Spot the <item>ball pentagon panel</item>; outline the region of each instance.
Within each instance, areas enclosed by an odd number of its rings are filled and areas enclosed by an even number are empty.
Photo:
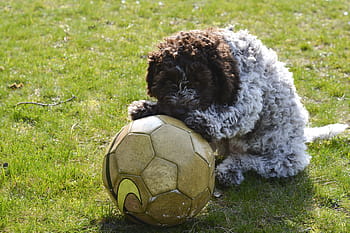
[[[142,118],[132,122],[130,127],[129,132],[136,133],[151,134],[151,133],[165,123],[159,117],[155,116],[149,116],[151,117]]]
[[[165,124],[151,134],[152,143],[157,157],[160,157],[173,162],[180,165],[189,157],[193,155],[194,151],[193,147],[189,133],[179,128],[172,126],[174,125]]]
[[[150,163],[145,169],[142,173],[142,177],[148,188],[151,193],[155,195],[176,189],[177,185],[177,168],[176,164],[166,160],[156,157]]]

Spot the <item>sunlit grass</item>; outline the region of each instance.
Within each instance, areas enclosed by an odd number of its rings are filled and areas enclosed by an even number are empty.
[[[128,122],[126,108],[130,101],[147,98],[144,79],[147,66],[147,55],[162,38],[181,30],[234,25],[238,29],[248,29],[270,47],[276,50],[280,58],[294,73],[295,83],[304,103],[310,112],[311,124],[317,126],[337,122],[350,123],[350,67],[350,21],[348,0],[328,1],[253,1],[113,1],[109,0],[79,1],[12,0],[0,2],[0,232],[94,232],[98,231],[135,232],[348,232],[350,228],[350,168],[349,135],[343,135],[331,140],[311,143],[309,152],[313,157],[310,167],[303,173],[293,178],[267,180],[250,173],[242,185],[225,190],[223,198],[212,200],[206,209],[197,217],[180,226],[168,229],[142,227],[125,222],[113,206],[102,185],[101,172],[102,160],[107,146],[115,133]],[[43,103],[52,103],[68,99],[74,95],[77,99],[51,108],[34,105],[15,105],[19,102],[31,101]]]

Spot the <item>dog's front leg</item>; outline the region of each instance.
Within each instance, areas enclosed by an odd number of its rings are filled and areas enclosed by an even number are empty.
[[[198,111],[195,112],[190,114],[184,120],[185,124],[196,132],[198,133],[204,138],[210,142],[218,140],[218,128],[214,125],[212,120],[205,115]]]
[[[222,107],[214,105],[203,111],[199,110],[194,111],[188,114],[186,119],[184,120],[187,125],[201,135],[206,139],[210,141],[217,141],[226,138],[231,138],[235,136],[239,132],[242,130],[241,124],[242,115],[233,107]]]
[[[155,102],[144,100],[138,100],[140,101],[135,101],[131,103],[128,107],[128,114],[131,119],[134,120],[145,117],[159,114],[159,107],[157,102]]]
[[[205,138],[210,141],[219,140],[226,138],[234,138],[237,134],[241,135],[245,135],[254,129],[256,123],[259,119],[259,114],[262,109],[262,97],[261,93],[253,95],[249,95],[248,90],[242,94],[243,96],[236,104],[231,106],[223,105],[216,105],[214,104],[205,110],[198,110],[188,113],[185,122],[188,126],[198,132]],[[248,100],[248,103],[243,102]]]

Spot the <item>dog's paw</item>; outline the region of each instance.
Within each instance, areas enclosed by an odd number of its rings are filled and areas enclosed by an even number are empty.
[[[242,171],[238,171],[227,171],[226,172],[218,171],[216,172],[216,176],[218,183],[222,185],[228,187],[226,186],[238,185],[242,183],[244,179],[244,177]]]
[[[207,119],[199,115],[197,115],[194,113],[188,115],[190,116],[183,120],[187,126],[192,129],[196,132],[200,134],[203,138],[210,142],[214,140],[212,139],[215,139],[215,137],[213,137],[213,127]]]
[[[220,184],[227,187],[227,186],[238,185],[242,183],[244,179],[244,178],[243,174],[241,170],[220,169],[217,169],[216,172],[216,178],[219,184]]]
[[[158,114],[157,113],[157,104],[158,103],[149,101],[143,100],[138,100],[140,101],[135,101],[131,103],[128,107],[128,114],[131,119],[134,120],[145,117]]]

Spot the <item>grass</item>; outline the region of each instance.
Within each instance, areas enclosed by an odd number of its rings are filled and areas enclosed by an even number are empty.
[[[101,172],[102,161],[107,145],[117,131],[128,122],[126,108],[130,101],[147,98],[144,79],[147,63],[146,56],[162,38],[177,31],[211,27],[223,27],[233,23],[239,29],[248,29],[277,51],[281,60],[286,62],[294,74],[297,89],[310,113],[311,124],[315,126],[338,122],[350,123],[350,67],[350,25],[348,0],[294,1],[281,0],[265,1],[246,0],[216,1],[128,1],[97,0],[87,1],[8,0],[0,2],[0,193],[0,231],[5,232],[181,232],[350,232],[350,138],[348,134],[330,140],[316,142],[309,145],[309,153],[313,156],[312,163],[306,171],[294,178],[266,180],[250,173],[242,185],[224,190],[224,198],[213,199],[200,215],[186,223],[176,227],[163,229],[128,224],[111,203],[102,185]],[[32,105],[15,106],[17,102],[29,101],[51,103],[68,99],[74,95],[77,99],[51,108]]]

